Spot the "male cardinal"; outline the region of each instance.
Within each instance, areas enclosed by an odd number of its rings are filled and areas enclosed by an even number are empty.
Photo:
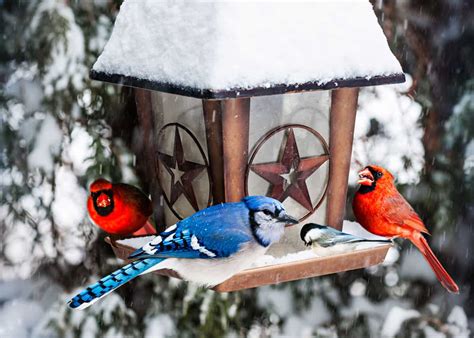
[[[95,224],[106,232],[113,235],[134,235],[155,234],[156,232],[152,225],[148,221],[153,211],[150,199],[139,189],[131,185],[120,183],[114,184],[100,177],[90,185],[90,195],[88,198],[87,206],[90,217]]]
[[[358,183],[360,187],[353,200],[353,211],[358,222],[367,230],[377,235],[391,238],[400,237],[409,239],[421,252],[433,270],[441,284],[450,292],[455,293],[459,293],[459,288],[441,264],[432,251],[422,233],[430,234],[417,214],[396,188],[393,181],[394,179],[391,173],[385,169],[374,165],[369,165],[359,172],[359,178]]]

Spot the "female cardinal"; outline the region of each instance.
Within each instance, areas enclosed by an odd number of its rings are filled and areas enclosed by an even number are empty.
[[[100,177],[90,185],[90,194],[87,205],[88,211],[93,222],[99,227],[108,233],[115,235],[129,235],[133,233],[135,235],[155,233],[153,226],[147,221],[153,211],[150,199],[140,190],[133,186],[121,183],[114,184]]]
[[[367,230],[377,235],[391,238],[400,237],[409,239],[421,252],[430,265],[442,285],[450,292],[459,293],[459,288],[443,267],[432,251],[422,233],[429,234],[421,219],[395,187],[392,174],[385,169],[371,164],[359,172],[359,178],[358,183],[360,187],[353,200],[353,211],[358,222]]]

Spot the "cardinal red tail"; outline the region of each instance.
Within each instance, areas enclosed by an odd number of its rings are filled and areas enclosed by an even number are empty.
[[[156,230],[152,224],[148,221],[147,221],[143,227],[133,233],[133,236],[154,235],[157,234]]]
[[[455,293],[459,293],[459,287],[444,268],[435,255],[429,246],[426,240],[421,233],[419,233],[410,239],[413,243],[421,252],[429,264],[436,275],[441,284],[450,292]]]

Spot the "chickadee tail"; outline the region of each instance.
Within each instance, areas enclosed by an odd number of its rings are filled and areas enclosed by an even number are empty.
[[[88,307],[104,296],[138,276],[165,259],[159,258],[147,258],[143,259],[137,260],[127,265],[104,277],[97,282],[88,287],[71,299],[68,303],[68,307],[75,309],[84,309]]]
[[[392,241],[391,240],[375,239],[361,239],[359,240],[353,241],[353,243],[361,242],[362,243],[368,242],[377,243],[392,243]]]
[[[410,238],[413,244],[418,248],[425,258],[431,267],[435,274],[437,278],[445,289],[452,293],[459,294],[459,287],[444,268],[435,255],[429,246],[427,240],[420,233],[419,236],[414,236],[414,238]]]

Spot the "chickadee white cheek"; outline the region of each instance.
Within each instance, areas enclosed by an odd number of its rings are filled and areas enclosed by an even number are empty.
[[[321,238],[322,234],[321,231],[315,230],[311,230],[306,234],[305,239],[308,242],[316,241]]]

